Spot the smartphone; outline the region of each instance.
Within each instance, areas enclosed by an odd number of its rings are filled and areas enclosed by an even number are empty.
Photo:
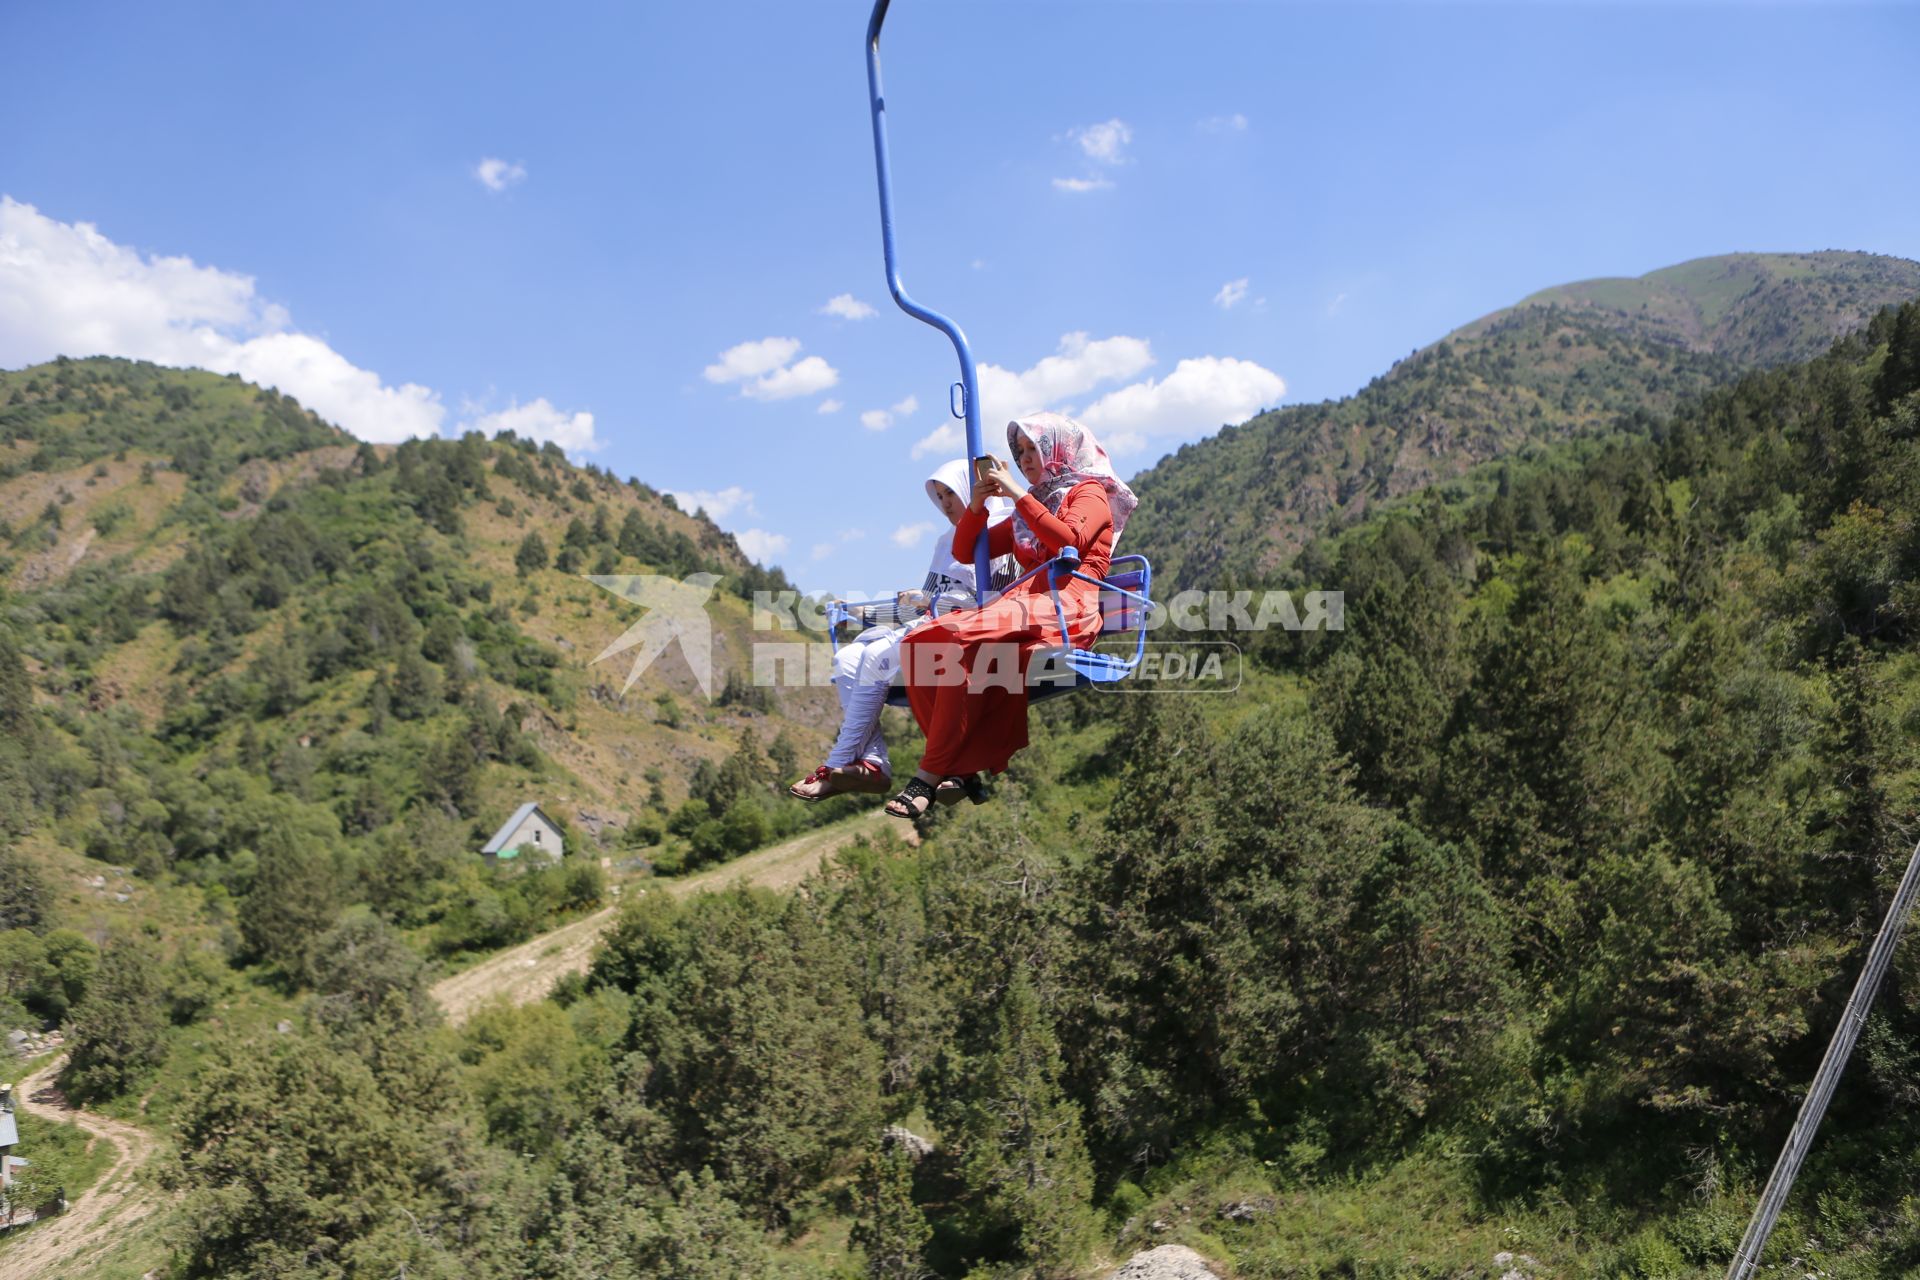
[[[987,475],[997,464],[997,459],[991,454],[973,458],[973,470],[974,480],[978,482],[985,479]]]

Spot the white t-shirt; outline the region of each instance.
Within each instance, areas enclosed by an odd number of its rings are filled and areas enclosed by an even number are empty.
[[[936,613],[973,604],[975,599],[975,569],[971,559],[962,562],[952,555],[953,526],[943,525],[935,538],[928,572],[922,588],[935,602],[933,609]],[[994,559],[991,566],[992,586],[1003,586],[1014,578],[1014,560],[1010,555]]]

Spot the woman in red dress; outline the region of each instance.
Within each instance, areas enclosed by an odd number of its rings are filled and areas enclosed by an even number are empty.
[[[953,612],[907,633],[901,657],[911,707],[928,744],[914,778],[887,804],[887,813],[909,819],[925,812],[942,783],[950,783],[980,800],[979,770],[1002,771],[1013,754],[1028,744],[1026,676],[1034,654],[1067,643],[1087,649],[1100,634],[1099,586],[1075,577],[1058,588],[1068,630],[1064,638],[1043,571],[982,608]],[[954,530],[955,557],[969,559],[986,520],[985,501],[994,495],[1017,499],[1013,516],[989,531],[989,555],[1014,554],[1023,573],[1058,555],[1068,545],[1078,550],[1082,573],[1093,579],[1106,577],[1113,545],[1138,501],[1114,471],[1106,452],[1087,428],[1057,413],[1040,413],[1008,423],[1008,444],[1029,486],[1022,492],[999,461],[972,488],[969,507]]]

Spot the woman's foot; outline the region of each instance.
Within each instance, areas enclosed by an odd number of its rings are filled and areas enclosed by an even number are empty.
[[[892,788],[891,774],[871,760],[861,760],[843,769],[833,769],[830,775],[838,791],[865,794],[884,794]]]
[[[984,782],[979,773],[949,777],[942,780],[936,788],[936,801],[944,805],[957,804],[963,797],[976,805],[987,803],[989,796]]]
[[[885,810],[890,816],[906,819],[916,819],[924,815],[934,802],[935,794],[934,785],[917,776],[910,779],[902,790],[886,803]]]
[[[804,801],[814,802],[825,798],[832,793],[830,789],[830,779],[833,771],[829,766],[822,764],[806,777],[789,786],[789,794]]]

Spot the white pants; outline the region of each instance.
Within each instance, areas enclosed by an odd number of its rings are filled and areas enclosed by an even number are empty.
[[[880,730],[880,716],[890,684],[898,666],[903,627],[872,627],[841,647],[836,654],[833,680],[843,711],[843,723],[826,762],[830,767],[843,768],[866,759],[884,772],[891,773],[886,746]]]

